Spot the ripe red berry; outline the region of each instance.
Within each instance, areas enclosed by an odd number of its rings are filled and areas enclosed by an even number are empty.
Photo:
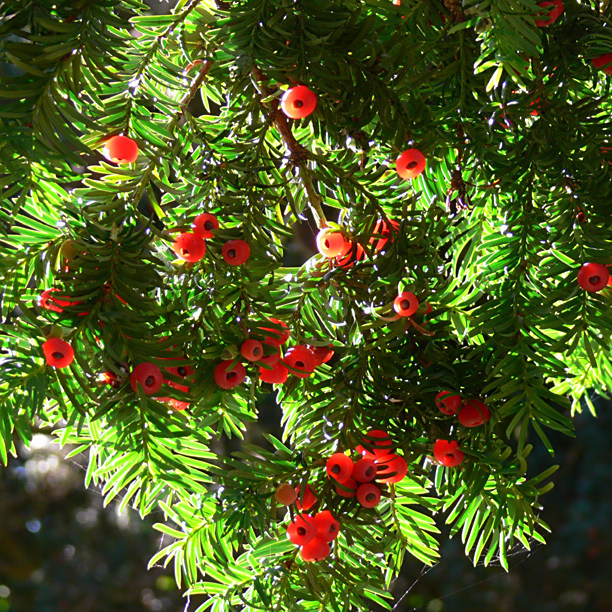
[[[283,95],[281,99],[281,109],[287,116],[293,119],[298,119],[306,117],[314,111],[317,103],[317,96],[309,89],[305,85],[300,85],[288,89]]]
[[[132,371],[130,375],[130,384],[133,390],[137,393],[137,384],[139,384],[146,395],[150,395],[158,391],[161,387],[163,383],[163,376],[161,370],[155,365],[149,362],[144,362],[137,365]]]
[[[303,560],[307,562],[312,562],[319,561],[327,557],[330,553],[330,547],[328,542],[318,537],[314,537],[313,539],[301,548],[300,553]]]
[[[342,483],[336,483],[335,487],[337,494],[343,497],[347,498],[351,498],[355,496],[359,484],[356,480],[351,477],[346,482]]]
[[[308,514],[302,514],[296,516],[293,520],[287,527],[287,533],[290,541],[299,546],[303,546],[312,540],[316,536],[317,530],[317,526],[312,516]]]
[[[343,453],[339,452],[329,456],[326,465],[327,476],[341,483],[345,483],[351,476],[354,465],[352,459]]]
[[[376,462],[388,459],[393,455],[393,443],[388,433],[382,430],[371,430],[363,437],[363,441],[369,446],[367,448],[361,445],[356,445],[356,451],[364,457],[369,458]]]
[[[462,451],[458,447],[458,441],[450,441],[438,439],[434,444],[433,450],[436,460],[443,465],[449,467],[453,467],[458,465],[463,461],[464,455]]]
[[[295,490],[298,496],[296,500],[296,506],[300,511],[305,510],[309,510],[317,501],[317,499],[309,484],[306,484],[304,488],[303,485],[299,485]]]
[[[373,234],[369,240],[369,244],[374,245],[375,250],[380,251],[384,249],[389,240],[393,241],[393,234],[396,234],[399,228],[399,224],[393,220],[389,220],[389,224],[385,219],[379,219],[374,227]]]
[[[45,341],[42,345],[42,349],[46,359],[47,364],[60,369],[69,366],[72,362],[74,358],[74,351],[70,344],[60,338],[52,337]]]
[[[338,536],[340,525],[339,521],[335,519],[329,510],[325,510],[317,513],[314,518],[317,528],[317,532],[316,536],[327,542],[335,540]]]
[[[585,263],[580,268],[577,275],[577,281],[580,287],[590,292],[598,292],[607,286],[610,275],[606,266],[596,263]]]
[[[380,502],[381,492],[379,487],[372,483],[359,484],[356,494],[357,500],[363,507],[370,508],[374,507]]]
[[[103,154],[105,158],[114,163],[133,163],[137,158],[139,153],[137,143],[127,136],[117,135],[108,139],[105,143],[103,149]]]
[[[243,365],[237,362],[233,367],[230,367],[234,360],[223,360],[215,367],[214,374],[214,379],[218,386],[223,389],[231,389],[241,384],[244,380],[246,376],[246,371]]]
[[[377,471],[377,467],[375,461],[369,458],[361,458],[354,464],[353,468],[352,477],[359,483],[371,482],[376,477]]]
[[[297,345],[288,349],[283,360],[284,363],[292,374],[300,378],[307,378],[315,369],[315,359],[311,350],[306,345]]]
[[[422,152],[416,149],[409,149],[400,154],[396,161],[396,170],[400,177],[406,179],[412,179],[422,173],[425,168],[426,160]]]
[[[461,424],[466,427],[473,427],[482,425],[489,420],[490,416],[489,408],[481,401],[477,399],[469,399],[464,404],[457,414],[458,419]]]
[[[408,469],[407,463],[404,458],[398,455],[396,455],[391,458],[382,462],[379,461],[377,465],[377,474],[376,478],[378,482],[385,483],[396,483],[401,481],[406,476]]]
[[[213,238],[213,232],[220,227],[217,217],[215,215],[208,213],[203,213],[196,216],[192,224],[193,232],[195,234],[203,239]]]
[[[275,363],[270,368],[260,367],[259,372],[259,379],[263,382],[274,384],[282,384],[287,381],[289,373],[288,369],[281,363]]]
[[[365,251],[361,244],[354,242],[350,244],[350,248],[344,253],[335,257],[335,266],[347,269],[353,267],[354,263],[365,259],[366,255]]]
[[[168,402],[173,409],[177,411],[181,411],[186,409],[190,406],[189,402],[187,402],[173,398],[168,398]]]
[[[295,502],[297,498],[297,493],[295,489],[291,485],[287,483],[283,483],[277,487],[274,495],[277,502],[282,505],[288,506]]]
[[[307,345],[312,352],[315,359],[315,366],[318,366],[329,361],[334,355],[333,345],[331,344],[328,346],[319,346]]]
[[[435,398],[435,404],[442,413],[446,415],[454,415],[459,409],[461,405],[461,397],[457,394],[451,391],[440,391]]]
[[[399,316],[406,317],[412,316],[418,309],[419,302],[416,296],[410,292],[403,292],[395,298],[393,305],[394,310]]]
[[[612,53],[608,53],[592,59],[592,63],[594,67],[598,69],[602,69],[607,75],[612,75]]]
[[[278,363],[280,359],[280,351],[276,345],[272,345],[269,343],[265,342],[263,344],[265,352],[267,347],[273,347],[273,352],[260,358],[260,363],[264,363],[267,365],[272,366]]]
[[[271,318],[268,320],[278,326],[275,328],[262,327],[260,331],[271,332],[270,335],[266,336],[263,341],[266,344],[277,346],[277,347],[285,343],[290,338],[290,332],[287,324],[276,318]]]
[[[256,361],[260,360],[263,355],[263,347],[262,343],[257,340],[253,339],[248,339],[242,343],[241,348],[241,353],[243,357],[249,361]]]
[[[231,240],[225,243],[222,248],[222,255],[225,262],[231,265],[237,266],[245,263],[249,259],[251,250],[249,246],[245,241],[238,239],[234,240]]]
[[[174,241],[172,247],[177,256],[188,262],[196,262],[202,259],[206,251],[206,247],[204,239],[190,232],[180,233]]]
[[[184,366],[177,366],[167,367],[163,368],[168,372],[178,377],[184,378],[190,375],[194,371],[190,365],[186,365]]]
[[[539,27],[544,27],[550,25],[556,21],[559,16],[563,13],[564,7],[562,0],[547,0],[539,3],[539,5],[543,9],[547,9],[549,6],[548,10],[542,10],[541,13],[545,18],[535,20],[535,25]]]
[[[345,253],[350,247],[350,242],[346,240],[342,233],[331,228],[323,228],[318,232],[316,239],[317,248],[322,255],[329,258],[332,258]]]
[[[60,298],[55,295],[50,295],[53,293],[62,293],[56,288],[51,288],[43,291],[38,299],[38,305],[41,307],[58,313],[63,312],[64,307],[68,306],[77,305],[81,303],[80,301],[72,301]]]

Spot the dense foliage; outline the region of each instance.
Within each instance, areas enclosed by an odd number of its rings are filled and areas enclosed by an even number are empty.
[[[115,497],[147,514],[161,507],[168,522],[156,526],[170,541],[151,561],[173,563],[178,584],[209,598],[203,609],[350,610],[381,603],[407,552],[428,565],[439,557],[437,516],[443,516],[475,562],[497,560],[507,568],[506,550],[544,538],[540,499],[556,466],[534,475],[527,464],[534,443],[553,451],[546,430],[573,434],[571,415],[594,388],[601,393],[612,387],[610,290],[586,291],[576,281],[582,264],[612,262],[609,75],[591,61],[612,51],[611,9],[602,3],[567,3],[559,19],[544,28],[534,24],[541,10],[533,0],[438,1],[314,0],[179,1],[167,15],[149,15],[139,0],[24,1],[0,2],[0,86],[1,286],[0,454],[5,464],[18,439],[28,441],[33,423],[55,427],[60,442],[90,454],[85,484],[101,483],[107,503]],[[245,339],[269,340],[283,328],[289,326],[289,345],[333,346],[334,356],[305,378],[293,367],[287,382],[274,386],[284,428],[282,440],[268,434],[266,447],[245,442],[229,457],[213,452],[216,437],[243,438],[272,388],[239,352]],[[383,486],[382,502],[370,509],[337,494],[323,467],[332,453],[354,449],[370,429],[385,429],[410,468],[403,481]],[[305,563],[285,532],[296,506],[278,509],[274,493],[281,483],[312,485],[322,509],[330,509],[342,525],[329,558]],[[295,231],[339,228],[354,245],[343,261],[312,254],[302,265],[290,265]],[[195,264],[178,259],[171,245],[204,212],[216,215],[220,225]],[[442,389],[486,402],[492,418],[482,425],[467,428],[435,405]],[[303,120],[288,119],[278,105],[285,89],[304,83],[317,97],[316,110]],[[110,136],[129,135],[139,146],[139,157],[131,164],[113,164],[100,155]],[[130,373],[143,362],[159,366],[165,381],[159,398],[130,383]],[[399,178],[394,160],[411,147],[424,153],[427,169],[414,179]],[[42,343],[61,336],[74,349],[69,367],[52,367]],[[245,364],[245,381],[223,390],[214,374],[221,361]],[[446,467],[433,457],[436,440],[455,441],[465,456],[459,466]],[[394,300],[402,291],[416,294],[420,306],[412,316],[395,317]],[[251,249],[246,264],[229,265],[224,244],[244,239]]]

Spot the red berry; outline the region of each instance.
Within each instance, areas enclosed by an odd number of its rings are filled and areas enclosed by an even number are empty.
[[[315,359],[311,350],[306,345],[297,345],[288,349],[282,362],[287,366],[290,371],[290,373],[300,378],[307,378],[315,369]]]
[[[354,467],[352,459],[343,453],[338,452],[330,456],[326,464],[326,468],[327,476],[335,480],[340,483],[345,483],[351,476]]]
[[[263,355],[263,347],[262,343],[257,340],[253,339],[248,339],[242,343],[241,348],[241,353],[243,357],[249,361],[256,361],[260,360]]]
[[[312,562],[319,561],[327,557],[330,553],[330,547],[327,541],[315,536],[312,540],[302,547],[300,553],[303,560],[307,562]]]
[[[222,248],[222,255],[225,262],[231,265],[237,266],[245,263],[249,259],[251,250],[249,246],[245,241],[238,239],[234,240],[231,240],[225,243]]]
[[[58,368],[64,368],[70,365],[74,358],[74,351],[70,344],[60,338],[52,337],[45,341],[42,345],[42,349],[48,365]]]
[[[442,413],[446,415],[454,415],[459,409],[461,405],[461,397],[458,395],[450,391],[440,391],[435,398],[435,404]]]
[[[377,471],[377,467],[375,461],[369,458],[361,458],[353,465],[352,477],[360,483],[371,482],[376,477]]]
[[[277,347],[285,343],[290,338],[290,332],[286,323],[275,318],[271,318],[268,320],[278,326],[275,328],[262,327],[261,331],[270,332],[272,333],[264,338],[263,342]]]
[[[598,69],[602,69],[607,75],[612,75],[612,53],[608,53],[592,59],[592,63],[594,67]]]
[[[234,360],[223,360],[215,367],[214,374],[214,379],[218,386],[223,389],[231,389],[241,384],[245,379],[246,375],[246,371],[243,365],[239,363],[230,368],[230,367]]]
[[[295,502],[297,498],[297,493],[295,489],[291,485],[287,483],[283,483],[277,487],[274,495],[277,502],[282,505],[288,506]]]
[[[184,366],[177,366],[167,367],[163,368],[168,372],[178,377],[184,378],[190,375],[194,371],[190,365]]]
[[[366,442],[368,446],[367,448],[361,445],[356,445],[356,451],[362,455],[375,461],[380,461],[390,457],[393,453],[393,443],[387,432],[380,430],[370,430],[363,438],[364,442]]]
[[[179,411],[185,410],[190,406],[189,402],[184,402],[186,401],[179,400],[172,398],[168,398],[168,402],[174,410]]]
[[[325,257],[332,258],[345,253],[350,247],[350,242],[347,241],[342,233],[331,228],[324,228],[319,231],[316,238],[317,247],[320,253]]]
[[[128,137],[120,135],[117,135],[110,138],[104,143],[103,154],[109,161],[120,164],[121,163],[131,163],[137,160],[138,154],[138,146],[135,141]]]
[[[539,5],[542,9],[546,9],[546,7],[552,7],[547,10],[541,11],[541,14],[548,16],[542,19],[535,20],[535,25],[539,27],[544,27],[552,24],[563,13],[564,7],[562,0],[547,0],[539,3]]]
[[[260,363],[264,363],[270,366],[272,366],[278,363],[280,359],[280,350],[274,345],[269,344],[271,343],[264,342],[263,345],[264,347],[268,346],[268,347],[272,346],[275,351],[259,359]]]
[[[355,262],[360,261],[366,258],[366,254],[364,248],[358,243],[352,242],[354,243],[349,243],[350,247],[345,253],[338,255],[335,259],[335,266],[343,268],[352,268]]]
[[[317,499],[309,484],[306,484],[304,488],[301,484],[295,490],[298,496],[296,500],[296,506],[300,511],[305,510],[309,510],[317,501]]]
[[[193,233],[186,232],[180,234],[173,243],[172,247],[177,256],[188,262],[196,262],[202,259],[206,251],[206,246],[203,239]]]
[[[458,465],[463,461],[464,455],[462,451],[458,447],[458,441],[447,441],[438,439],[434,444],[433,450],[436,460],[443,465],[449,467],[453,467]]]
[[[396,161],[396,170],[400,177],[406,179],[412,179],[422,173],[425,168],[426,160],[422,152],[416,149],[409,149],[400,154]]]
[[[219,228],[219,223],[217,218],[215,215],[208,213],[203,213],[196,216],[192,224],[193,232],[195,234],[203,239],[213,238],[213,231]]]
[[[393,308],[397,314],[403,317],[408,317],[413,315],[418,309],[419,302],[416,296],[410,292],[403,292],[394,299]]]
[[[610,275],[606,266],[596,263],[585,263],[580,268],[577,275],[577,281],[580,287],[590,292],[598,292],[607,286]]]
[[[288,369],[281,363],[276,363],[269,368],[260,367],[259,374],[259,379],[263,382],[274,384],[282,384],[287,381],[289,373]]]
[[[158,391],[161,387],[163,383],[163,376],[161,370],[155,365],[149,362],[144,362],[137,365],[132,371],[130,375],[130,384],[133,390],[137,393],[137,384],[139,384],[145,394],[150,395]]]
[[[404,458],[398,455],[396,455],[391,458],[383,462],[379,461],[377,467],[377,474],[376,478],[378,482],[385,483],[396,483],[401,481],[406,476],[408,469],[407,463]]]
[[[464,404],[457,414],[458,419],[461,424],[466,427],[473,427],[482,425],[489,420],[490,416],[489,408],[481,401],[477,399],[469,399]]]
[[[347,481],[343,483],[339,483],[335,485],[336,492],[342,497],[351,498],[355,496],[359,484],[356,480],[351,477]]]
[[[386,220],[382,219],[377,221],[373,231],[373,234],[369,240],[369,244],[374,245],[375,250],[380,251],[384,249],[390,238],[393,243],[392,231],[395,235],[399,228],[399,224],[393,220],[389,220],[388,224]],[[394,229],[390,230],[389,224]]]
[[[51,288],[43,291],[38,299],[38,305],[43,308],[56,312],[63,312],[63,307],[81,304],[81,301],[72,301],[59,298],[51,293],[58,292],[61,294],[57,288]]]
[[[298,119],[303,118],[311,114],[315,109],[317,102],[317,96],[309,89],[304,84],[288,89],[283,95],[281,99],[281,109],[287,116],[293,119]]]
[[[356,494],[357,500],[363,507],[370,508],[374,507],[380,502],[381,492],[379,487],[372,483],[359,484]]]
[[[335,519],[329,510],[326,510],[319,512],[314,516],[314,520],[317,526],[317,532],[316,536],[327,542],[335,540],[338,536],[340,525],[339,521]]]
[[[287,527],[287,533],[290,541],[299,546],[303,546],[312,540],[317,535],[317,526],[312,516],[308,514],[304,514],[300,515],[297,515]]]
[[[312,352],[315,359],[315,366],[318,366],[329,361],[334,355],[333,345],[331,344],[328,346],[319,346],[307,345]]]

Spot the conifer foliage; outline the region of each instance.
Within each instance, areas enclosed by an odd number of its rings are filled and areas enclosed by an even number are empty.
[[[0,317],[0,455],[4,463],[35,422],[55,426],[59,442],[90,455],[85,485],[100,485],[107,503],[116,498],[145,514],[162,508],[164,545],[150,563],[172,565],[180,588],[207,596],[201,610],[368,610],[373,601],[390,609],[388,588],[407,553],[429,565],[437,563],[441,524],[447,522],[474,562],[507,564],[507,550],[542,540],[547,529],[541,497],[556,466],[536,475],[529,468],[529,453],[537,443],[553,453],[547,431],[572,434],[571,416],[591,394],[612,388],[612,295],[605,266],[612,262],[612,128],[608,61],[612,49],[611,9],[607,2],[536,2],[532,0],[236,0],[178,0],[157,16],[138,0],[0,1]],[[219,436],[242,439],[258,416],[261,398],[273,391],[282,412],[283,435],[222,457],[210,450]],[[296,224],[308,221],[313,234],[312,256],[298,268],[286,264]],[[339,452],[357,463],[356,446],[368,467],[342,482],[326,474],[326,461]],[[301,550],[286,535],[305,513],[326,518],[292,537],[310,548]],[[323,229],[331,254],[316,253],[313,237]],[[439,406],[441,392],[456,404]]]

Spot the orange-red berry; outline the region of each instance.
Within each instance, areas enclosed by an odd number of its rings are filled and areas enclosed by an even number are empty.
[[[335,257],[335,266],[347,269],[352,267],[358,261],[364,260],[366,257],[365,251],[361,244],[354,242],[348,243],[350,248],[342,254]]]
[[[357,500],[363,507],[370,508],[374,507],[380,502],[381,492],[378,486],[372,483],[364,483],[359,485],[356,494]]]
[[[277,502],[282,505],[288,506],[295,502],[297,498],[297,493],[294,487],[287,483],[283,483],[277,487],[274,495]]]
[[[393,453],[393,443],[388,433],[382,430],[371,430],[363,437],[363,441],[367,444],[367,448],[362,445],[356,445],[356,451],[364,457],[369,458],[377,462],[390,457]]]
[[[317,498],[311,488],[309,484],[306,484],[304,488],[302,484],[295,488],[298,497],[295,502],[297,507],[300,511],[304,510],[308,510],[317,502]]]
[[[336,483],[335,487],[337,494],[343,497],[350,498],[354,497],[359,484],[356,480],[351,477],[346,482],[342,483]]]
[[[206,247],[204,239],[191,232],[180,233],[173,243],[172,248],[178,257],[188,262],[196,262],[202,259],[206,251]]]
[[[451,391],[440,391],[435,398],[435,404],[442,413],[446,415],[454,415],[459,410],[462,401],[460,396]]]
[[[130,385],[136,393],[138,384],[146,395],[150,395],[158,391],[161,387],[163,383],[163,376],[161,370],[155,365],[149,362],[143,362],[134,367],[130,375]]]
[[[314,372],[316,366],[314,356],[311,350],[306,345],[297,345],[288,349],[283,360],[284,363],[292,374],[300,378],[305,378]]]
[[[335,519],[329,510],[326,510],[319,512],[314,516],[314,520],[317,526],[317,532],[316,536],[327,542],[335,540],[339,534],[340,525],[339,521]]]
[[[263,382],[274,384],[282,384],[287,381],[289,373],[288,369],[281,363],[277,362],[272,364],[270,368],[260,367],[259,374],[259,379]]]
[[[278,326],[275,328],[262,327],[260,331],[271,332],[270,335],[266,336],[263,341],[266,344],[272,345],[277,347],[287,342],[290,336],[290,332],[287,324],[276,318],[271,318],[268,320]]]
[[[598,263],[585,263],[580,268],[577,275],[577,281],[580,287],[590,292],[596,292],[600,291],[607,286],[610,275],[606,266]]]
[[[437,439],[434,445],[433,449],[436,460],[443,465],[449,467],[454,467],[458,465],[463,461],[464,455],[462,451],[458,447],[458,441],[450,441]]]
[[[418,309],[419,302],[415,294],[408,292],[403,292],[395,298],[393,305],[394,310],[399,316],[406,317],[412,316]]]
[[[598,69],[602,69],[607,75],[612,75],[612,53],[608,53],[592,59],[592,63],[594,67]]]
[[[461,408],[457,414],[457,418],[462,425],[469,428],[479,426],[488,421],[490,417],[490,412],[488,407],[481,401],[477,399],[468,399]]]
[[[298,85],[287,90],[283,95],[281,99],[281,108],[285,115],[293,119],[298,119],[306,117],[314,111],[317,103],[317,96],[309,89],[303,85]]]
[[[47,340],[42,344],[42,348],[47,364],[60,369],[69,366],[72,362],[74,358],[74,351],[70,344],[60,338],[52,337]]]
[[[312,562],[319,561],[327,557],[330,553],[330,547],[328,542],[319,537],[315,537],[300,549],[300,553],[303,560],[307,562]]]
[[[316,239],[317,248],[322,255],[328,258],[332,258],[345,253],[350,247],[350,242],[346,240],[342,233],[331,228],[323,228],[318,232]]]
[[[248,244],[244,241],[240,239],[232,240],[225,243],[222,248],[222,254],[224,261],[230,265],[238,266],[244,264],[250,257],[251,250]]]
[[[293,520],[287,527],[287,533],[290,541],[299,546],[303,546],[312,540],[317,535],[317,526],[312,516],[308,514],[302,514],[296,516]]]
[[[426,160],[422,152],[416,149],[409,149],[400,154],[396,161],[396,169],[399,176],[405,179],[412,179],[422,173],[425,168]]]
[[[535,20],[535,25],[539,27],[544,27],[550,25],[555,22],[562,13],[563,13],[564,7],[562,0],[547,0],[539,3],[539,6],[543,9],[549,8],[540,12],[547,17]]]
[[[248,339],[242,343],[241,348],[241,353],[243,357],[249,361],[256,361],[260,360],[263,356],[263,346],[261,342],[257,340],[253,339]]]
[[[371,482],[377,476],[377,466],[373,459],[363,457],[354,463],[352,474],[353,478],[360,483]]]
[[[122,135],[117,135],[108,139],[105,143],[103,149],[103,154],[105,158],[112,162],[120,164],[125,163],[133,163],[137,159],[139,151],[137,143],[130,138]]]
[[[246,371],[243,365],[237,362],[233,367],[230,367],[233,362],[232,360],[223,360],[215,367],[214,374],[214,379],[218,386],[223,389],[231,389],[241,384],[244,380],[246,376]]]
[[[396,483],[401,481],[406,476],[408,469],[405,459],[399,455],[394,455],[394,456],[384,461],[379,461],[377,464],[377,474],[376,478],[378,482],[385,483]]]
[[[343,453],[335,453],[328,458],[326,465],[327,476],[341,483],[347,482],[351,476],[354,465],[352,459]]]
[[[219,228],[219,221],[215,215],[208,213],[203,213],[196,216],[192,224],[193,232],[195,234],[203,239],[213,238],[213,232]]]
[[[397,234],[400,225],[395,220],[389,220],[389,224],[385,219],[379,219],[374,227],[373,234],[369,239],[369,243],[374,246],[375,250],[380,251],[384,249],[389,240],[393,241],[393,234]]]

